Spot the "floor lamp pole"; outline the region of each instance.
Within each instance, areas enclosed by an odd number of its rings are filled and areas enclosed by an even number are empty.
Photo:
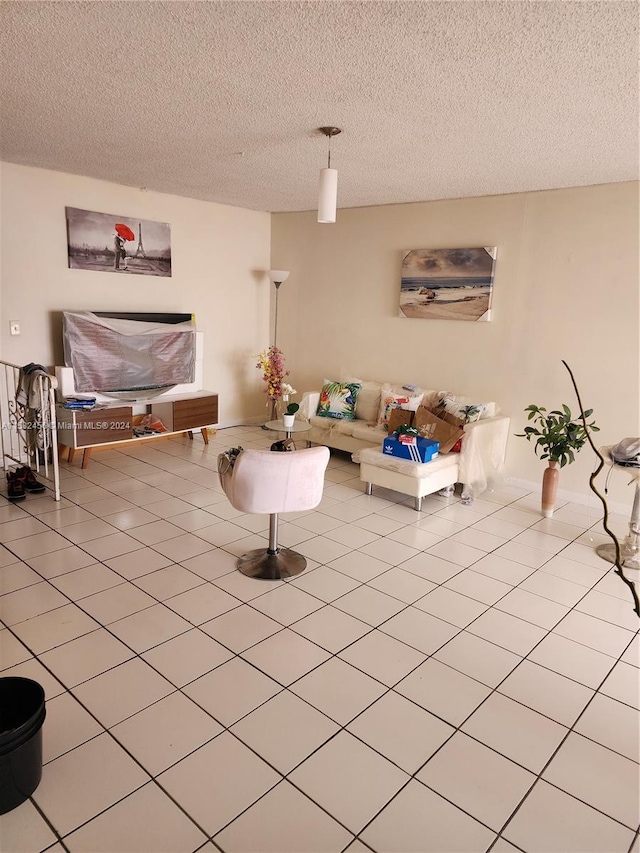
[[[273,346],[277,346],[277,335],[278,313],[278,301],[279,289],[282,282],[274,282],[275,287],[276,291],[275,308],[274,338]]]
[[[289,275],[289,271],[283,270],[269,270],[269,276],[275,287],[275,313],[274,326],[273,347],[277,347],[278,306],[279,289],[283,281],[287,279]],[[277,420],[277,409],[278,399],[270,399],[271,405],[270,420]]]
[[[279,289],[281,282],[274,281],[276,298],[275,299],[275,312],[274,331],[273,346],[277,347],[277,334],[278,312],[278,299]],[[277,405],[278,401],[274,399],[271,400],[270,420],[274,421],[278,419],[278,410]]]
[[[277,346],[278,340],[278,292],[280,289],[281,281],[274,281],[276,288],[276,317],[273,326],[273,343],[274,347]],[[271,400],[271,409],[269,413],[269,420],[276,421],[278,420],[278,400]]]

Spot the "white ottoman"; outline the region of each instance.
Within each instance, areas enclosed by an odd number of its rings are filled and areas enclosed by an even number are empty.
[[[373,484],[415,497],[414,507],[417,512],[421,510],[422,497],[433,493],[445,487],[453,485],[458,481],[459,469],[458,460],[460,454],[452,453],[442,455],[427,463],[418,463],[383,454],[381,450],[372,448],[362,450],[359,455],[360,467],[360,479],[366,484],[365,493],[371,496]]]

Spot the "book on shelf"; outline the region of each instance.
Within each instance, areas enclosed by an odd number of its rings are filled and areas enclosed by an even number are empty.
[[[96,397],[67,397],[63,402],[62,406],[67,409],[93,409],[96,405]]]

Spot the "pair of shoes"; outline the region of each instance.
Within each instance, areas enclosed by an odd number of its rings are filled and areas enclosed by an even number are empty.
[[[19,480],[23,482],[26,491],[32,493],[41,493],[45,491],[46,486],[38,481],[34,472],[29,466],[24,466],[16,469],[16,475]]]
[[[24,482],[17,476],[17,472],[8,472],[6,476],[7,482],[7,499],[14,502],[20,501],[25,499],[26,495]]]
[[[29,466],[18,467],[16,471],[7,473],[7,483],[8,485],[7,496],[9,500],[16,501],[22,500],[26,496],[26,492],[33,493],[41,493],[45,491],[45,485],[37,481],[36,476]]]

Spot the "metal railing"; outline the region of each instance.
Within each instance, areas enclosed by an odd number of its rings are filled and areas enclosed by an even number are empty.
[[[54,500],[60,500],[60,486],[55,399],[56,377],[35,369],[28,376],[20,366],[0,361],[0,424],[2,463],[5,471],[12,465],[29,466],[44,479],[49,481],[48,486],[53,492]]]

